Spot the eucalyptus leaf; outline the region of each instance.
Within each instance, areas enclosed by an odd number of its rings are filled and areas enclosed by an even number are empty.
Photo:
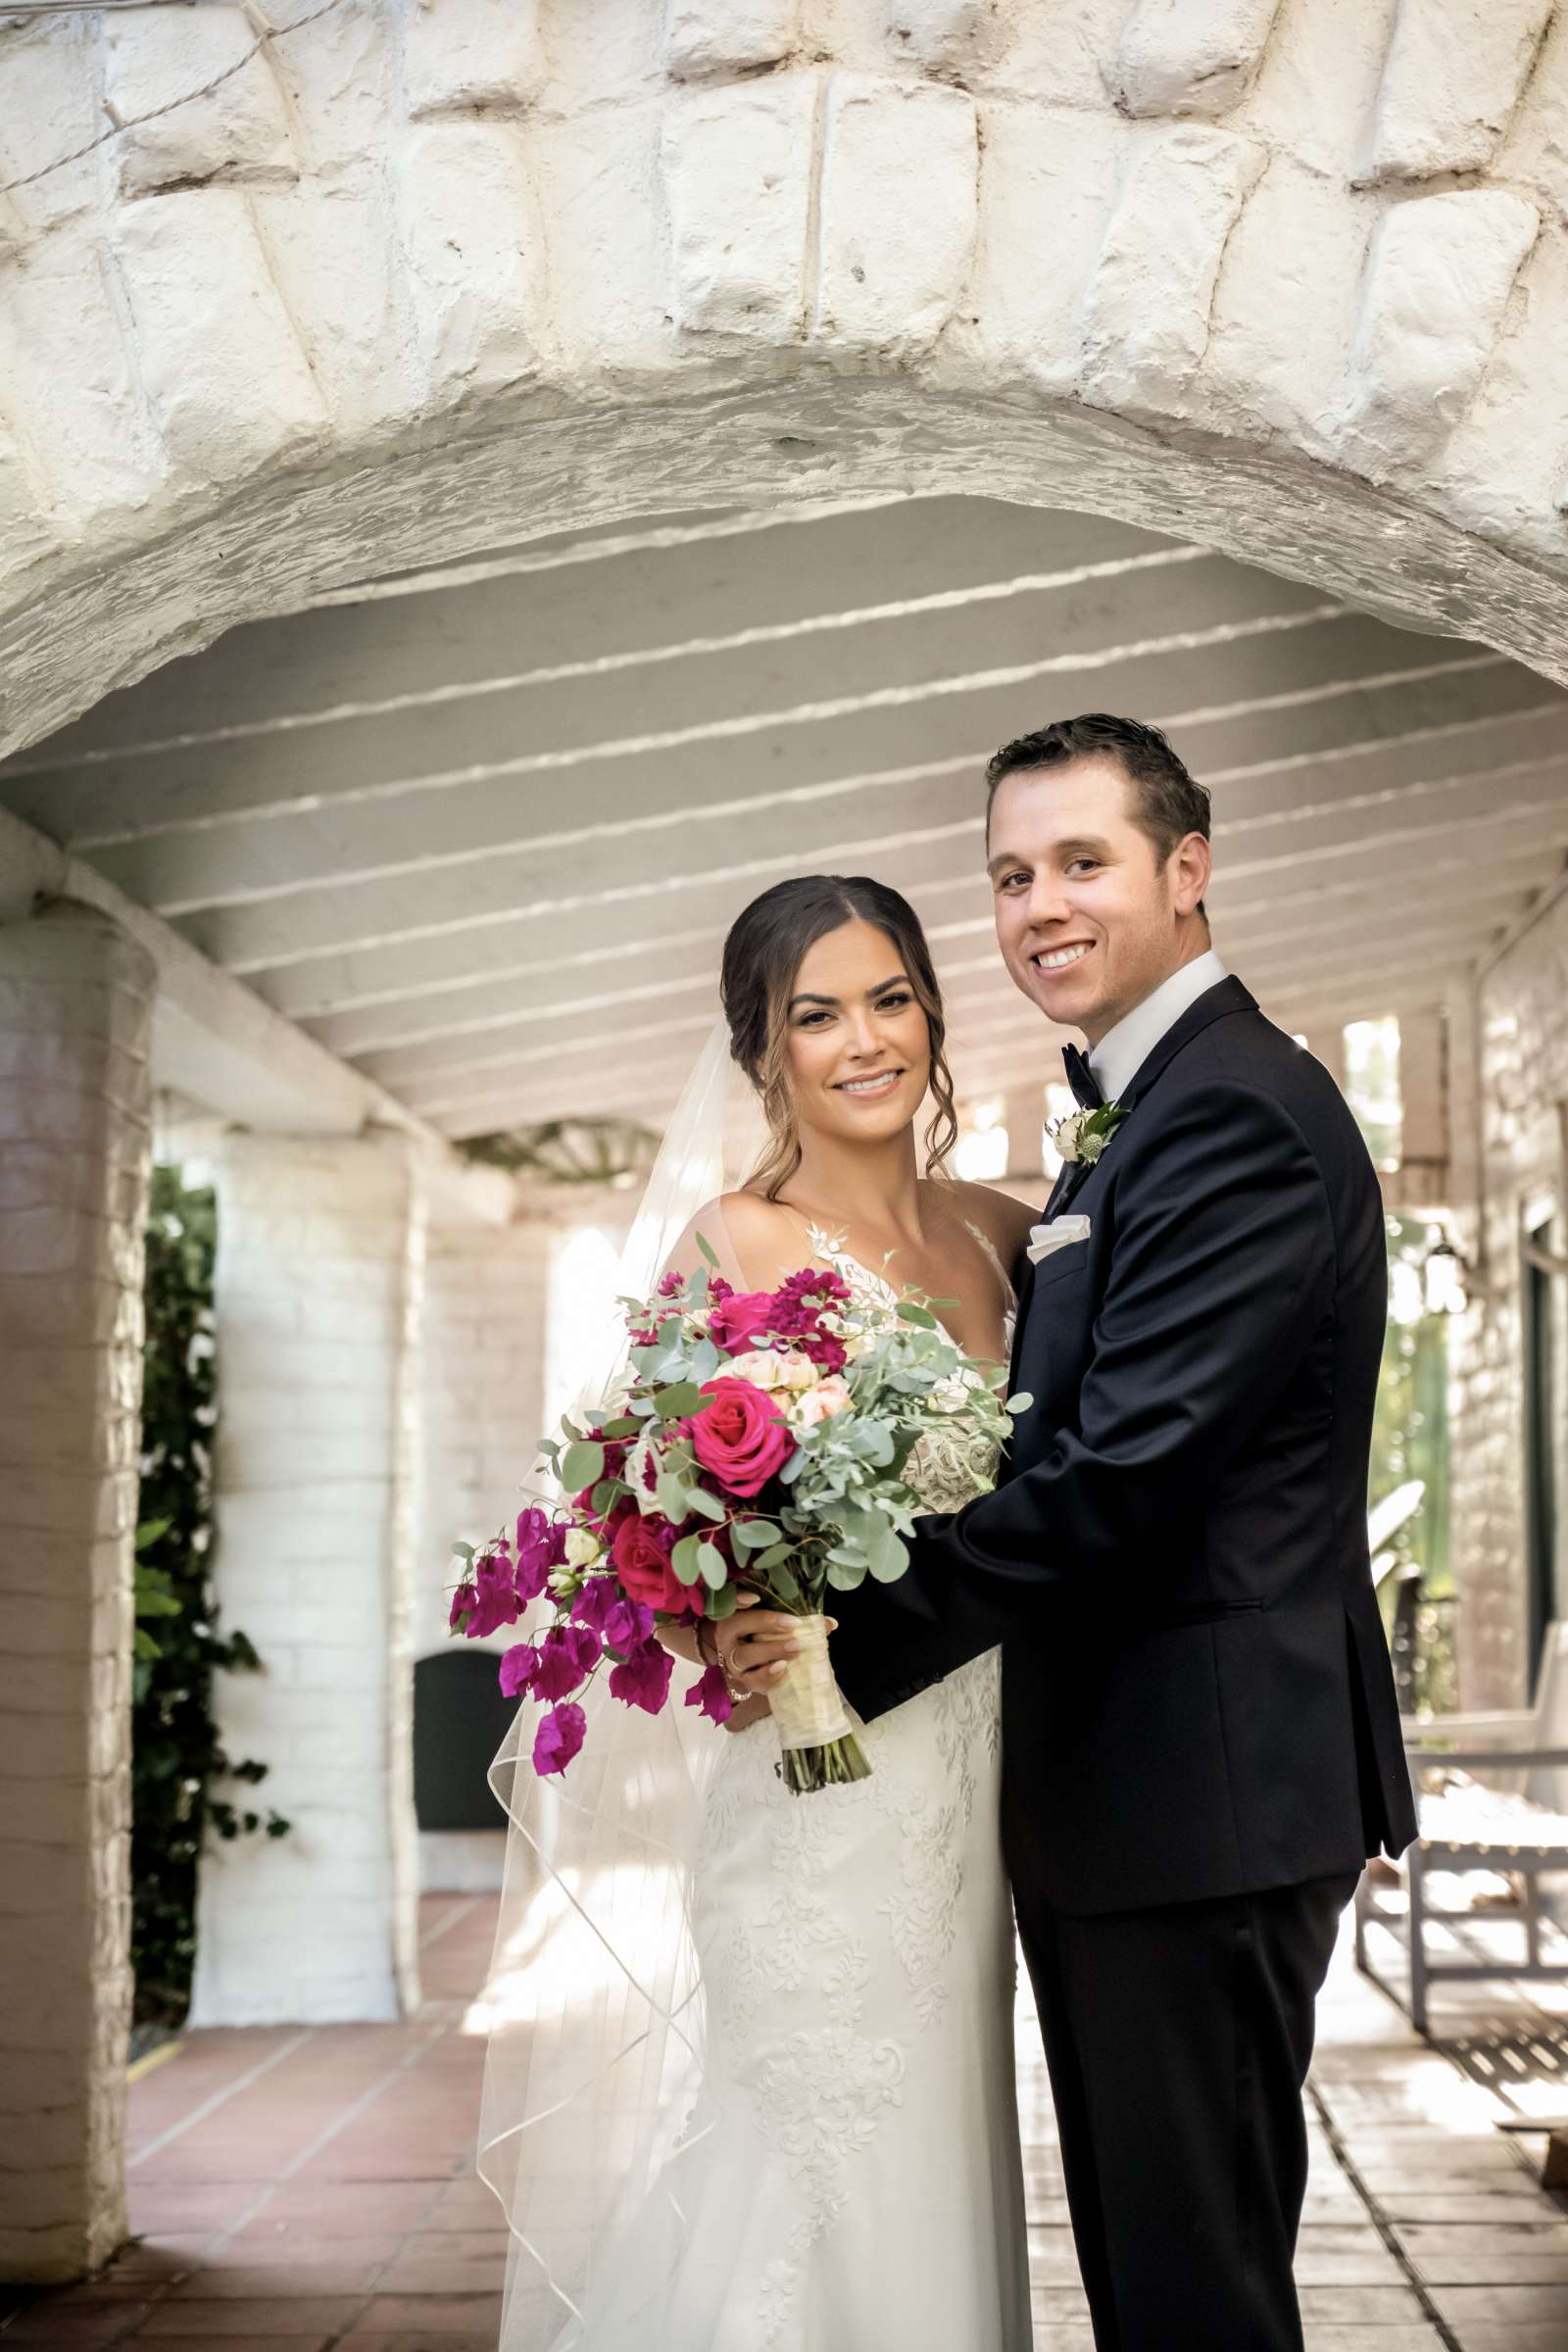
[[[602,1435],[609,1440],[620,1440],[634,1437],[639,1433],[640,1423],[634,1414],[629,1412],[604,1424]]]
[[[655,1492],[655,1501],[658,1511],[666,1519],[677,1524],[689,1514],[691,1489],[686,1483],[666,1471],[659,1476]]]
[[[687,1417],[699,1410],[705,1402],[695,1382],[681,1381],[664,1390],[656,1399],[656,1407],[661,1421],[666,1422]]]
[[[707,1592],[705,1603],[706,1614],[710,1620],[723,1620],[736,1612],[739,1597],[738,1588],[732,1583],[727,1583]]]
[[[595,1485],[590,1499],[590,1507],[596,1517],[602,1517],[607,1513],[620,1489],[620,1481],[606,1477]]]
[[[775,1577],[780,1567],[793,1559],[797,1546],[793,1542],[783,1541],[749,1563],[750,1572],[761,1577]]]
[[[738,1548],[762,1551],[780,1541],[780,1529],[766,1519],[737,1519],[731,1525],[732,1541]]]
[[[595,1486],[605,1475],[605,1450],[602,1445],[579,1440],[566,1448],[561,1464],[562,1481],[567,1491],[573,1493]]]
[[[721,1523],[726,1517],[725,1505],[717,1498],[699,1486],[688,1489],[687,1498],[689,1510],[712,1522]]]
[[[907,1300],[899,1302],[896,1312],[901,1322],[924,1329],[936,1329],[936,1318],[928,1309]]]
[[[801,1598],[801,1583],[785,1560],[776,1560],[767,1577],[768,1586],[779,1600],[788,1605],[796,1604]]]
[[[699,1231],[694,1237],[700,1253],[710,1268],[715,1271],[720,1263],[716,1252],[704,1235]]]
[[[897,1534],[890,1529],[885,1529],[880,1543],[871,1548],[869,1562],[870,1573],[877,1582],[890,1583],[902,1576],[907,1566],[908,1558],[907,1547]]]
[[[854,1591],[863,1583],[866,1573],[864,1565],[853,1566],[834,1560],[830,1554],[826,1577],[828,1587],[838,1591]]]
[[[1010,1414],[1017,1415],[1033,1407],[1034,1400],[1032,1395],[1026,1392],[1020,1392],[1006,1399],[1004,1409]]]
[[[702,1540],[694,1535],[688,1535],[676,1542],[671,1554],[670,1563],[677,1578],[685,1585],[692,1585],[701,1581],[703,1574],[701,1557]]]
[[[696,1541],[700,1568],[703,1579],[710,1590],[717,1590],[729,1581],[729,1564],[716,1545],[705,1539],[699,1537]]]

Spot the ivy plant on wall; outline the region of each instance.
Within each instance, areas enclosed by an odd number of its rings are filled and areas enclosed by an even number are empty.
[[[217,1415],[213,1300],[216,1201],[211,1189],[186,1186],[177,1167],[154,1170],[147,1240],[142,1450],[136,1548],[136,1627],[133,1722],[132,1946],[138,2023],[178,2023],[187,2007],[194,1957],[197,1865],[206,1837],[282,1836],[290,1826],[272,1810],[259,1811],[224,1792],[224,1784],[256,1785],[269,1769],[256,1759],[230,1759],[220,1742],[211,1708],[215,1673],[256,1671],[261,1660],[243,1632],[220,1633],[211,1583],[211,1443]]]

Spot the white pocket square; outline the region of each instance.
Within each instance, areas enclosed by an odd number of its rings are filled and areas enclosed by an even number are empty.
[[[1058,1216],[1051,1222],[1037,1225],[1030,1229],[1027,1255],[1031,1263],[1037,1264],[1061,1247],[1086,1241],[1091,1234],[1091,1219],[1086,1214]]]

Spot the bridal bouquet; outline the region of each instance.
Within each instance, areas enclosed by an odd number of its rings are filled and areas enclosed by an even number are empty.
[[[991,1460],[1027,1398],[1004,1399],[1005,1371],[967,1359],[918,1294],[891,1295],[885,1307],[857,1300],[836,1273],[808,1265],[768,1293],[736,1293],[700,1238],[704,1263],[690,1279],[667,1273],[652,1300],[624,1300],[630,1353],[612,1394],[541,1448],[568,1500],[531,1507],[481,1551],[459,1544],[463,1575],[451,1606],[451,1630],[473,1639],[514,1624],[545,1594],[549,1624],[501,1655],[502,1690],[544,1701],[532,1754],[541,1775],[564,1771],[587,1736],[581,1692],[605,1669],[612,1696],[657,1715],[668,1699],[674,1658],[656,1639],[657,1626],[729,1617],[744,1592],[800,1619],[801,1651],[770,1694],[787,1788],[798,1793],[866,1777],[869,1769],[830,1671],[823,1608],[827,1592],[899,1577],[908,1561],[904,1540],[922,1506],[904,1476],[922,1439],[942,1444],[945,1454]],[[685,1697],[717,1724],[733,1711],[723,1671],[710,1665]]]

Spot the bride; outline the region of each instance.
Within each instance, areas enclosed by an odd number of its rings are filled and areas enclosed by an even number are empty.
[[[480,2168],[507,2202],[521,2254],[510,2282],[502,2352],[1022,2352],[1032,2342],[1012,2045],[1013,1937],[998,1830],[1000,1740],[998,1653],[980,1658],[860,1731],[872,1776],[799,1798],[781,1785],[765,1690],[785,1669],[776,1643],[741,1643],[729,1738],[689,1742],[678,1720],[638,1731],[680,1747],[680,1765],[618,1761],[595,1730],[579,1764],[600,1753],[595,1784],[513,1791],[533,1890],[544,1861],[554,1900],[507,1903],[497,1956],[528,1986],[527,2084],[492,2056]],[[932,1297],[953,1339],[977,1358],[1005,1359],[1013,1285],[1032,1213],[1006,1196],[944,1173],[956,1133],[939,989],[919,920],[898,892],[866,878],[808,876],[782,882],[750,905],[728,934],[721,980],[728,1049],[760,1098],[767,1143],[747,1184],[699,1209],[669,1256],[691,1271],[701,1232],[739,1290],[768,1290],[810,1259],[833,1267],[862,1301],[887,1306],[906,1285]],[[931,1510],[955,1509],[994,1480],[997,1462],[943,1458],[927,1441],[910,1461],[906,1480]],[[710,1628],[661,1635],[681,1656],[711,1662]],[[591,2068],[566,2027],[587,2026],[598,2053]],[[916,1124],[929,1095],[923,1171]]]

